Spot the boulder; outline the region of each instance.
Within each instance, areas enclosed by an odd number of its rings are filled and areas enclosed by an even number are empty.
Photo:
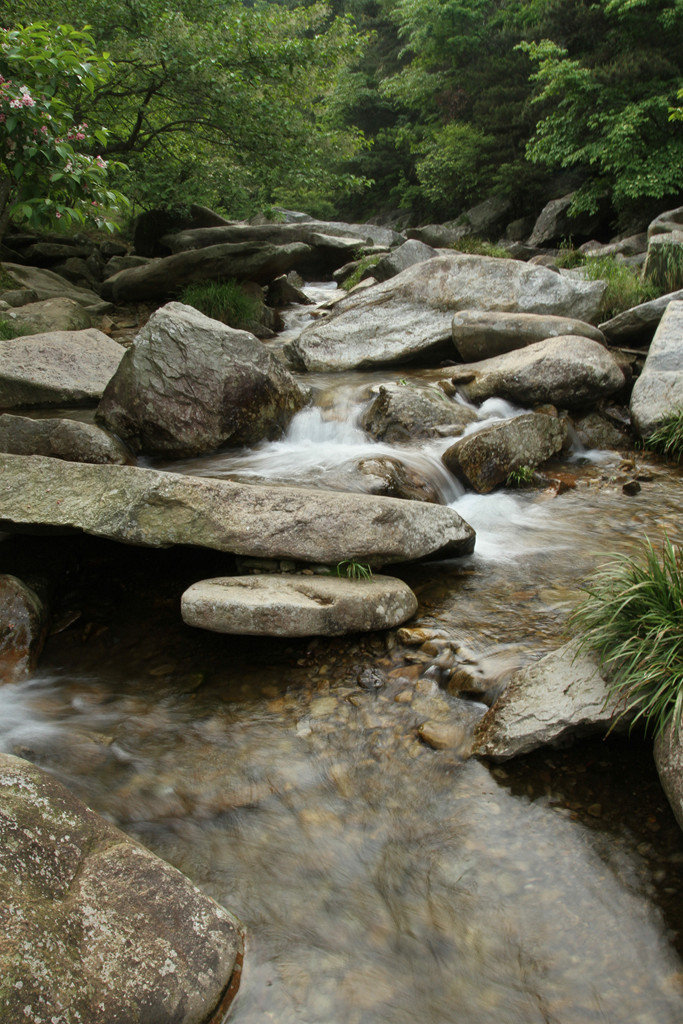
[[[578,408],[608,396],[619,390],[625,383],[624,374],[613,355],[602,345],[590,339],[572,336],[560,336],[531,344],[525,348],[447,371],[454,384],[460,385],[472,401],[478,402],[496,396],[525,406],[549,404],[561,407]]]
[[[605,345],[605,338],[601,331],[590,324],[564,317],[525,313],[487,312],[476,310],[464,310],[455,314],[452,323],[452,334],[454,343],[460,357],[466,362],[473,362],[525,347],[530,344],[552,337],[572,335],[589,338]]]
[[[106,279],[121,271],[147,265],[150,261],[150,258],[141,256],[125,254],[126,255],[114,255],[108,260],[103,269],[103,279]]]
[[[389,280],[363,292],[349,294],[336,304],[332,314],[304,329],[297,339],[285,346],[285,352],[295,365],[307,370],[340,370],[391,365],[427,357],[444,350],[450,341],[453,313],[463,309],[474,309],[547,314],[568,316],[591,322],[598,317],[606,283],[564,278],[544,268],[530,266],[519,261],[453,253],[437,257],[411,267]]]
[[[456,220],[442,224],[431,224],[406,230],[406,234],[410,240],[414,240],[436,249],[448,249],[463,238],[471,233],[471,229],[467,225],[459,224]]]
[[[500,232],[512,207],[511,201],[504,197],[493,197],[464,212],[457,218],[443,224],[434,224],[406,231],[408,237],[437,248],[447,248],[469,234],[481,237],[489,237]]]
[[[605,734],[613,726],[617,707],[600,672],[597,659],[592,653],[577,654],[576,642],[570,642],[531,665],[515,673],[503,694],[483,717],[475,734],[474,753],[491,760],[500,761],[524,754],[543,746],[560,744],[591,732]]]
[[[187,251],[149,262],[145,265],[120,271],[104,281],[102,285],[102,296],[118,303],[164,299],[174,295],[185,286],[193,283],[225,279],[247,280],[265,284],[302,263],[311,253],[311,248],[300,243],[276,246],[267,243],[247,242],[246,243],[215,245],[195,251]]]
[[[47,610],[36,593],[15,576],[1,574],[0,579],[0,683],[15,683],[27,678],[35,668],[47,634],[48,618]]]
[[[651,235],[648,244],[647,253],[642,272],[643,278],[653,282],[658,289],[676,289],[683,285],[683,224],[675,231]]]
[[[171,232],[176,232],[188,229],[222,226],[232,223],[208,208],[192,203],[188,210],[161,208],[145,211],[136,218],[133,233],[133,242],[135,251],[139,256],[154,257],[168,254],[169,250],[161,241],[162,237]]]
[[[509,419],[503,420],[459,440],[445,452],[442,458],[448,469],[467,486],[480,493],[488,493],[501,484],[505,483],[510,473],[524,467],[534,468],[546,461],[562,449],[566,436],[565,424],[559,418],[539,413],[532,413]]]
[[[278,436],[306,401],[306,396],[280,362],[251,334],[231,328],[182,303],[170,303],[155,312],[125,354],[104,393],[97,412],[97,420],[124,440],[134,451],[178,457],[203,454],[224,445],[243,445]]]
[[[568,214],[575,195],[573,192],[560,198],[554,199],[547,203],[539,215],[527,243],[532,246],[542,246],[557,245],[567,239],[590,239],[600,226],[600,217],[584,214],[575,217]]]
[[[447,396],[438,385],[418,385],[405,383],[381,385],[377,395],[366,408],[361,417],[360,426],[376,439],[395,443],[420,438],[461,434],[468,424],[477,420],[477,413],[466,405]]]
[[[609,320],[599,325],[608,342],[614,344],[629,344],[649,342],[652,338],[670,302],[675,301],[683,301],[683,289],[663,295],[655,299],[622,312]]]
[[[94,315],[103,314],[111,310],[111,305],[92,290],[73,285],[63,277],[49,270],[3,262],[0,267],[17,285],[16,290],[24,290],[32,294],[26,301],[31,302],[57,298],[69,298]],[[0,298],[4,298],[6,293],[0,293]],[[11,301],[10,305],[20,305]]]
[[[655,762],[662,786],[678,823],[683,830],[683,724],[676,733],[671,722],[661,734],[657,736],[654,746],[654,756]]]
[[[303,291],[289,280],[288,276],[283,274],[278,277],[269,285],[266,297],[266,302],[269,307],[280,308],[293,304],[297,304],[308,305],[313,304],[313,300],[308,297]]]
[[[579,247],[580,252],[592,257],[618,256],[631,257],[645,253],[647,249],[647,234],[643,232],[615,240],[609,243],[604,244],[592,239]]]
[[[55,298],[31,303],[6,311],[2,318],[17,328],[17,335],[33,335],[56,331],[78,331],[92,326],[92,319],[87,310],[72,299],[66,298]]]
[[[2,1020],[55,1021],[71,1024],[205,1024],[221,1008],[224,1012],[238,984],[243,945],[242,929],[236,920],[180,873],[94,813],[51,776],[19,758],[0,753],[0,923],[6,940],[0,946]]]
[[[53,268],[56,273],[77,285],[91,288],[95,291],[99,290],[102,277],[101,268],[92,257],[88,260],[72,257],[59,264],[54,264]]]
[[[89,244],[46,242],[38,242],[31,245],[24,251],[23,256],[29,264],[37,266],[49,266],[54,263],[74,257],[86,258],[93,252],[93,246]]]
[[[0,408],[93,405],[97,403],[124,355],[125,349],[100,331],[90,328],[78,331],[59,331],[0,341]]]
[[[365,493],[380,495],[408,500],[440,503],[441,499],[437,488],[425,477],[413,468],[400,460],[389,456],[376,456],[358,460],[357,468],[363,479]]]
[[[290,223],[246,224],[240,223],[219,227],[189,230],[167,235],[162,241],[173,253],[228,243],[263,243],[278,246],[288,245],[298,242],[314,247],[322,245],[321,238],[344,239],[350,249],[364,245],[389,247],[405,243],[405,237],[391,229],[371,224],[348,224],[341,222],[328,222],[309,219]]]
[[[674,232],[683,231],[683,206],[671,210],[665,211],[659,215],[648,225],[647,236],[648,241],[657,235],[668,234]]]
[[[439,255],[435,249],[417,240],[410,239],[380,259],[375,266],[371,268],[371,272],[376,281],[380,282],[390,279],[409,267],[433,258]]]
[[[44,526],[74,529],[126,543],[154,547],[168,547],[180,543],[262,558],[279,558],[334,565],[347,558],[377,565],[436,557],[454,557],[471,553],[476,534],[454,510],[446,507],[383,497],[281,486],[269,486],[200,478],[133,467],[73,463],[37,456],[0,455],[0,529],[23,529]]]
[[[683,300],[669,303],[655,334],[643,369],[633,388],[630,409],[633,424],[640,437],[647,437],[666,419],[683,410]]]
[[[267,574],[211,579],[194,584],[182,595],[181,608],[183,619],[188,625],[223,633],[282,637],[333,636],[390,628],[402,624],[416,612],[419,603],[410,588],[400,580],[384,576],[374,576],[370,579],[352,579],[335,577]]]
[[[96,463],[133,464],[134,460],[130,452],[119,440],[93,424],[62,418],[45,418],[35,419],[3,413],[0,417],[0,452],[21,455],[42,455],[77,462]]]
[[[610,419],[598,412],[592,412],[574,420],[574,427],[579,441],[588,449],[595,449],[618,450],[632,447],[631,439],[627,429],[616,425]]]

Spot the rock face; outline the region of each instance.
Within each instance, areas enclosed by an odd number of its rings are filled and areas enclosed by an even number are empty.
[[[0,578],[0,683],[11,683],[19,681],[30,675],[34,669],[43,646],[46,635],[48,622],[47,611],[37,594],[20,580],[13,576],[2,574]]]
[[[654,747],[655,762],[662,786],[678,823],[683,830],[683,726],[676,736],[671,723],[661,735],[657,737]]]
[[[406,238],[391,229],[371,224],[351,224],[340,222],[330,222],[308,219],[303,221],[292,223],[245,224],[241,223],[222,226],[189,230],[166,235],[162,241],[175,253],[227,243],[259,242],[277,246],[289,245],[296,242],[317,246],[322,237],[352,240],[354,246],[365,244],[387,246],[400,245]]]
[[[2,414],[0,418],[0,452],[19,455],[42,455],[77,462],[95,463],[132,464],[134,460],[129,450],[116,438],[94,425],[74,420],[55,418],[32,419],[27,417]]]
[[[474,548],[475,532],[451,508],[382,497],[278,486],[270,487],[191,477],[133,467],[87,465],[34,456],[0,455],[0,529],[40,525],[71,528],[131,544],[156,547],[186,544],[261,558],[279,558],[335,565],[346,558],[378,565],[438,556],[451,557],[470,553]]]
[[[246,243],[215,245],[195,251],[189,251],[152,261],[142,266],[120,271],[102,282],[102,296],[117,302],[129,302],[168,298],[174,295],[183,287],[191,283],[225,279],[249,280],[265,284],[303,262],[311,253],[310,247],[298,243],[277,247],[266,243],[248,242]]]
[[[297,339],[285,347],[286,354],[296,365],[308,370],[336,370],[396,364],[431,355],[450,342],[453,312],[464,309],[474,309],[559,315],[594,321],[598,316],[605,283],[565,278],[545,268],[531,266],[514,260],[454,254],[440,256],[409,268],[390,280],[360,293],[351,293],[335,305],[333,315],[306,328]]]
[[[650,341],[669,304],[673,301],[683,302],[683,289],[672,293],[669,293],[620,313],[608,321],[600,324],[600,328],[609,342],[616,344],[622,344],[634,342]]]
[[[380,386],[379,392],[362,414],[361,427],[376,439],[391,442],[400,442],[418,438],[460,434],[469,423],[476,421],[477,415],[473,409],[447,396],[439,386],[425,386],[389,384]]]
[[[416,597],[406,584],[394,578],[382,576],[357,580],[318,576],[274,575],[242,576],[205,580],[190,587],[182,596],[182,617],[188,625],[224,633],[292,637],[321,635],[332,636],[390,628],[401,624],[414,614],[418,605]]]
[[[480,493],[488,493],[507,480],[510,473],[523,467],[535,468],[560,451],[566,438],[566,430],[562,421],[553,416],[531,413],[496,423],[458,441],[445,452],[442,458],[447,468],[466,485]]]
[[[599,672],[597,660],[590,654],[576,655],[576,645],[572,642],[542,658],[536,663],[516,673],[503,694],[482,719],[475,737],[474,753],[498,761],[527,753],[541,746],[554,745],[573,737],[593,732],[606,733],[612,724],[616,706],[609,698],[606,685]]]
[[[105,390],[97,414],[98,420],[119,436],[136,452],[177,456],[189,456],[207,453],[225,444],[240,445],[278,436],[307,399],[285,367],[251,334],[235,330],[182,303],[170,303],[157,311],[140,331]]]
[[[218,1007],[230,985],[239,975],[243,943],[241,930],[235,919],[181,874],[93,813],[52,777],[20,759],[0,753],[0,919],[3,934],[12,938],[0,946],[0,1011],[5,1022],[58,1020],[65,1024],[204,1024]]]
[[[76,331],[92,327],[92,321],[88,312],[71,298],[56,298],[28,304],[5,312],[2,317],[17,328],[17,335],[30,335],[55,331]]]
[[[411,239],[380,259],[378,263],[371,269],[372,275],[376,281],[380,282],[390,279],[410,267],[438,256],[437,250],[417,240]]]
[[[60,275],[48,270],[4,262],[0,266],[16,283],[17,289],[25,289],[32,295],[31,302],[59,298],[69,298],[93,314],[105,313],[111,308],[109,304],[101,299],[94,291],[73,285]]]
[[[464,389],[473,401],[482,401],[495,395],[523,405],[540,405],[548,403],[569,408],[580,407],[612,394],[624,385],[624,374],[610,352],[597,342],[588,339],[571,336],[561,336],[532,344],[522,349],[475,363],[466,364],[449,374],[455,383],[464,385]]]
[[[561,336],[576,336],[588,338],[605,345],[605,338],[601,331],[590,324],[564,317],[519,313],[485,312],[474,310],[464,310],[455,314],[452,323],[452,336],[457,351],[464,362],[473,362],[516,350],[547,338]]]
[[[28,406],[36,407],[90,405],[96,404],[124,355],[125,349],[100,331],[92,328],[74,332],[62,331],[34,335],[0,342],[0,410]]]
[[[635,428],[641,437],[646,437],[666,419],[683,409],[683,301],[676,301],[669,304],[653,339],[642,373],[635,383],[631,398],[631,417]]]

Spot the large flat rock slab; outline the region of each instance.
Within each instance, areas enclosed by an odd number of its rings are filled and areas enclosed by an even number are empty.
[[[239,922],[180,873],[96,815],[52,777],[20,759],[0,753],[0,1015],[2,1022],[56,1022],[73,1024],[205,1024],[222,1001],[240,967],[243,943]]]
[[[334,565],[347,558],[376,565],[434,557],[452,557],[472,552],[476,533],[455,511],[447,507],[392,498],[300,488],[237,483],[125,466],[80,464],[36,456],[0,455],[0,529],[22,529],[48,526],[74,529],[130,544],[157,547],[186,544],[256,557],[289,559]]]
[[[56,331],[69,331],[86,329],[92,326],[91,316],[84,307],[70,298],[62,297],[33,302],[13,309],[5,310],[2,314],[2,318],[15,328],[16,336],[31,335]]]
[[[605,338],[601,331],[592,325],[572,318],[528,313],[509,313],[494,311],[464,310],[455,314],[452,323],[452,334],[455,347],[464,362],[478,361],[512,351],[551,337],[566,336],[576,336],[589,338],[605,345]]]
[[[332,315],[304,329],[299,337],[285,347],[285,352],[295,365],[310,371],[340,370],[397,364],[429,355],[451,343],[453,314],[459,310],[472,309],[559,315],[594,323],[598,317],[605,284],[564,277],[543,267],[533,266],[515,260],[457,254],[440,256],[410,267],[384,283],[349,295],[336,304]]]
[[[391,628],[402,624],[417,611],[417,598],[406,584],[394,578],[383,576],[355,580],[335,577],[273,574],[219,578],[197,582],[183,594],[181,603],[182,617],[188,625],[223,633],[284,637],[331,636]]]
[[[665,420],[683,410],[683,301],[674,301],[668,305],[652,341],[644,367],[633,388],[630,408],[632,421],[640,437],[647,437]]]
[[[92,290],[74,285],[60,275],[46,269],[3,262],[0,267],[15,283],[17,290],[27,290],[33,294],[33,301],[40,301],[58,298],[69,298],[93,314],[105,313],[111,308],[108,302],[102,300],[100,296]]]
[[[4,413],[0,417],[0,452],[19,455],[40,455],[77,462],[97,463],[134,464],[134,458],[118,438],[92,424],[66,418],[50,417],[36,419]]]
[[[93,328],[76,331],[59,331],[33,335],[0,342],[0,410],[16,408],[96,405],[124,355],[125,349],[102,332]]]
[[[683,289],[660,296],[655,299],[631,308],[620,313],[606,322],[600,324],[600,328],[610,343],[618,344],[626,344],[650,341],[669,304],[673,301],[683,301]]]

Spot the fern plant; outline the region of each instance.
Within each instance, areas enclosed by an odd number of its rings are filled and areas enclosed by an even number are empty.
[[[337,576],[354,580],[359,580],[363,579],[368,580],[372,578],[372,570],[370,564],[361,563],[351,559],[341,560],[337,565],[336,570]]]

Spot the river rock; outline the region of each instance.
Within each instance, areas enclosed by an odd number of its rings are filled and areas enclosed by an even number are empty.
[[[487,237],[500,232],[513,206],[508,198],[498,196],[490,198],[464,212],[457,219],[441,224],[434,224],[406,231],[409,238],[419,240],[426,244],[440,248],[448,247],[468,235]]]
[[[655,299],[622,312],[608,321],[600,324],[600,328],[609,342],[613,344],[623,344],[645,342],[650,341],[670,302],[675,301],[683,301],[683,289],[669,293]]]
[[[288,276],[283,274],[278,277],[269,285],[266,298],[266,302],[270,307],[279,308],[292,304],[299,304],[306,305],[313,304],[313,300],[308,297],[301,289],[291,282]]]
[[[391,628],[404,622],[414,614],[418,606],[416,597],[407,585],[400,580],[384,576],[356,580],[335,577],[268,574],[211,579],[194,584],[182,596],[181,608],[183,620],[189,625],[222,633],[286,637],[329,636]]]
[[[477,412],[470,407],[447,396],[439,386],[406,384],[381,384],[377,395],[363,412],[360,423],[363,429],[376,439],[394,443],[435,436],[460,435],[468,424],[477,420]]]
[[[338,370],[394,364],[431,356],[447,347],[452,337],[453,313],[463,308],[562,315],[593,322],[598,316],[605,283],[565,278],[544,268],[530,266],[519,261],[453,253],[437,257],[411,267],[391,279],[364,292],[350,293],[337,304],[330,316],[304,329],[297,339],[285,346],[285,353],[297,366],[307,370]]]
[[[59,331],[0,341],[0,408],[93,405],[99,400],[107,384],[116,371],[125,349],[100,331],[92,328],[78,331]]]
[[[261,558],[277,558],[335,565],[346,558],[376,565],[435,557],[454,557],[472,552],[476,533],[454,510],[446,507],[383,497],[281,486],[269,486],[200,478],[133,467],[73,463],[37,456],[0,455],[0,529],[41,526],[67,527],[130,544],[157,547],[186,544]]]
[[[605,338],[601,331],[590,324],[564,317],[523,313],[487,312],[476,310],[464,310],[455,314],[452,323],[452,336],[458,354],[466,362],[473,362],[518,349],[550,337],[565,336],[576,336],[589,338],[605,345]]]
[[[28,677],[35,668],[46,637],[48,622],[47,610],[37,594],[16,577],[2,574],[0,578],[0,683],[14,683]]]
[[[6,941],[0,945],[1,1008],[2,1020],[75,1024],[206,1024],[224,998],[229,1001],[231,980],[237,988],[243,944],[239,922],[180,873],[87,808],[53,777],[20,759],[0,753],[0,920]]]
[[[549,201],[538,216],[528,241],[529,246],[546,246],[560,243],[569,238],[590,238],[600,226],[600,218],[589,214],[582,214],[577,217],[569,216],[569,209],[576,193],[572,193]]]
[[[415,239],[410,239],[380,259],[372,269],[372,275],[376,281],[381,282],[390,279],[409,267],[433,258],[439,255],[435,249]]]
[[[638,234],[616,239],[606,244],[593,240],[587,242],[579,247],[579,252],[592,257],[622,256],[627,258],[643,254],[647,251],[647,234],[643,232]]]
[[[594,449],[617,450],[631,447],[631,439],[627,430],[617,426],[605,416],[597,412],[591,412],[584,416],[576,419],[574,425],[578,439],[587,449]]]
[[[5,262],[0,267],[16,284],[16,290],[24,290],[31,294],[30,302],[59,298],[69,298],[94,315],[103,314],[111,310],[111,305],[92,290],[73,285],[60,275],[48,270]],[[10,305],[19,305],[14,302]],[[1,299],[4,293],[0,293]]]
[[[107,262],[103,269],[103,279],[109,278],[121,271],[147,265],[150,263],[150,258],[143,256],[129,254],[112,256]]]
[[[566,427],[559,418],[543,414],[531,413],[510,419],[503,420],[459,440],[444,453],[442,457],[444,463],[452,473],[466,485],[479,493],[488,493],[507,480],[510,473],[523,467],[534,468],[546,461],[561,450],[566,438]]]
[[[121,271],[106,279],[102,285],[102,296],[118,303],[164,299],[174,295],[185,286],[193,283],[228,279],[247,280],[265,284],[303,262],[311,253],[310,247],[297,243],[279,246],[256,242],[215,245],[154,260],[144,265]]]
[[[454,383],[462,385],[470,399],[477,402],[496,396],[523,405],[552,405],[571,408],[580,407],[611,395],[624,385],[625,377],[615,358],[604,346],[593,340],[572,336],[560,336],[531,344],[522,349],[474,363],[466,364],[448,372]]]
[[[281,246],[299,242],[316,248],[320,243],[320,238],[331,238],[344,239],[353,246],[376,245],[387,247],[399,245],[406,241],[405,237],[391,229],[372,224],[349,224],[342,222],[330,222],[309,219],[292,223],[244,224],[240,223],[217,227],[194,229],[166,235],[161,241],[174,253],[226,243],[258,242]]]
[[[474,752],[491,760],[500,761],[527,753],[542,746],[555,745],[574,737],[594,732],[605,734],[614,723],[616,704],[609,696],[606,684],[600,673],[597,658],[591,653],[577,654],[576,642],[571,642],[514,674],[506,690],[482,719],[475,736]]]
[[[658,288],[668,287],[683,283],[683,223],[674,231],[661,234],[654,234],[649,238],[647,253],[642,272],[643,279],[653,281]],[[677,269],[673,274],[668,269],[672,262]]]
[[[678,823],[683,830],[683,723],[676,734],[671,722],[660,735],[656,738],[654,746],[654,754],[655,762],[662,786]]]
[[[120,440],[95,425],[75,420],[56,418],[32,419],[28,417],[2,414],[0,418],[0,452],[21,455],[42,455],[76,462],[126,464],[133,464],[135,460],[130,452]]]
[[[283,365],[251,334],[231,328],[200,313],[195,307],[171,302],[154,313],[126,353],[104,393],[96,418],[137,452],[164,454],[174,457],[200,455],[226,444],[243,445],[278,436],[307,398]]]
[[[363,478],[365,493],[381,495],[408,500],[437,503],[441,501],[437,488],[426,478],[414,469],[397,459],[390,456],[378,456],[359,460],[356,467]]]
[[[666,419],[683,410],[683,301],[676,301],[669,304],[652,341],[644,367],[633,388],[630,407],[632,421],[640,437],[647,437]]]
[[[72,299],[66,298],[55,298],[28,304],[5,312],[2,318],[17,328],[16,335],[31,335],[56,331],[78,331],[92,326],[92,320],[88,311]]]
[[[683,230],[683,206],[671,210],[665,211],[659,215],[649,224],[647,234],[648,241],[657,235],[668,234]]]

